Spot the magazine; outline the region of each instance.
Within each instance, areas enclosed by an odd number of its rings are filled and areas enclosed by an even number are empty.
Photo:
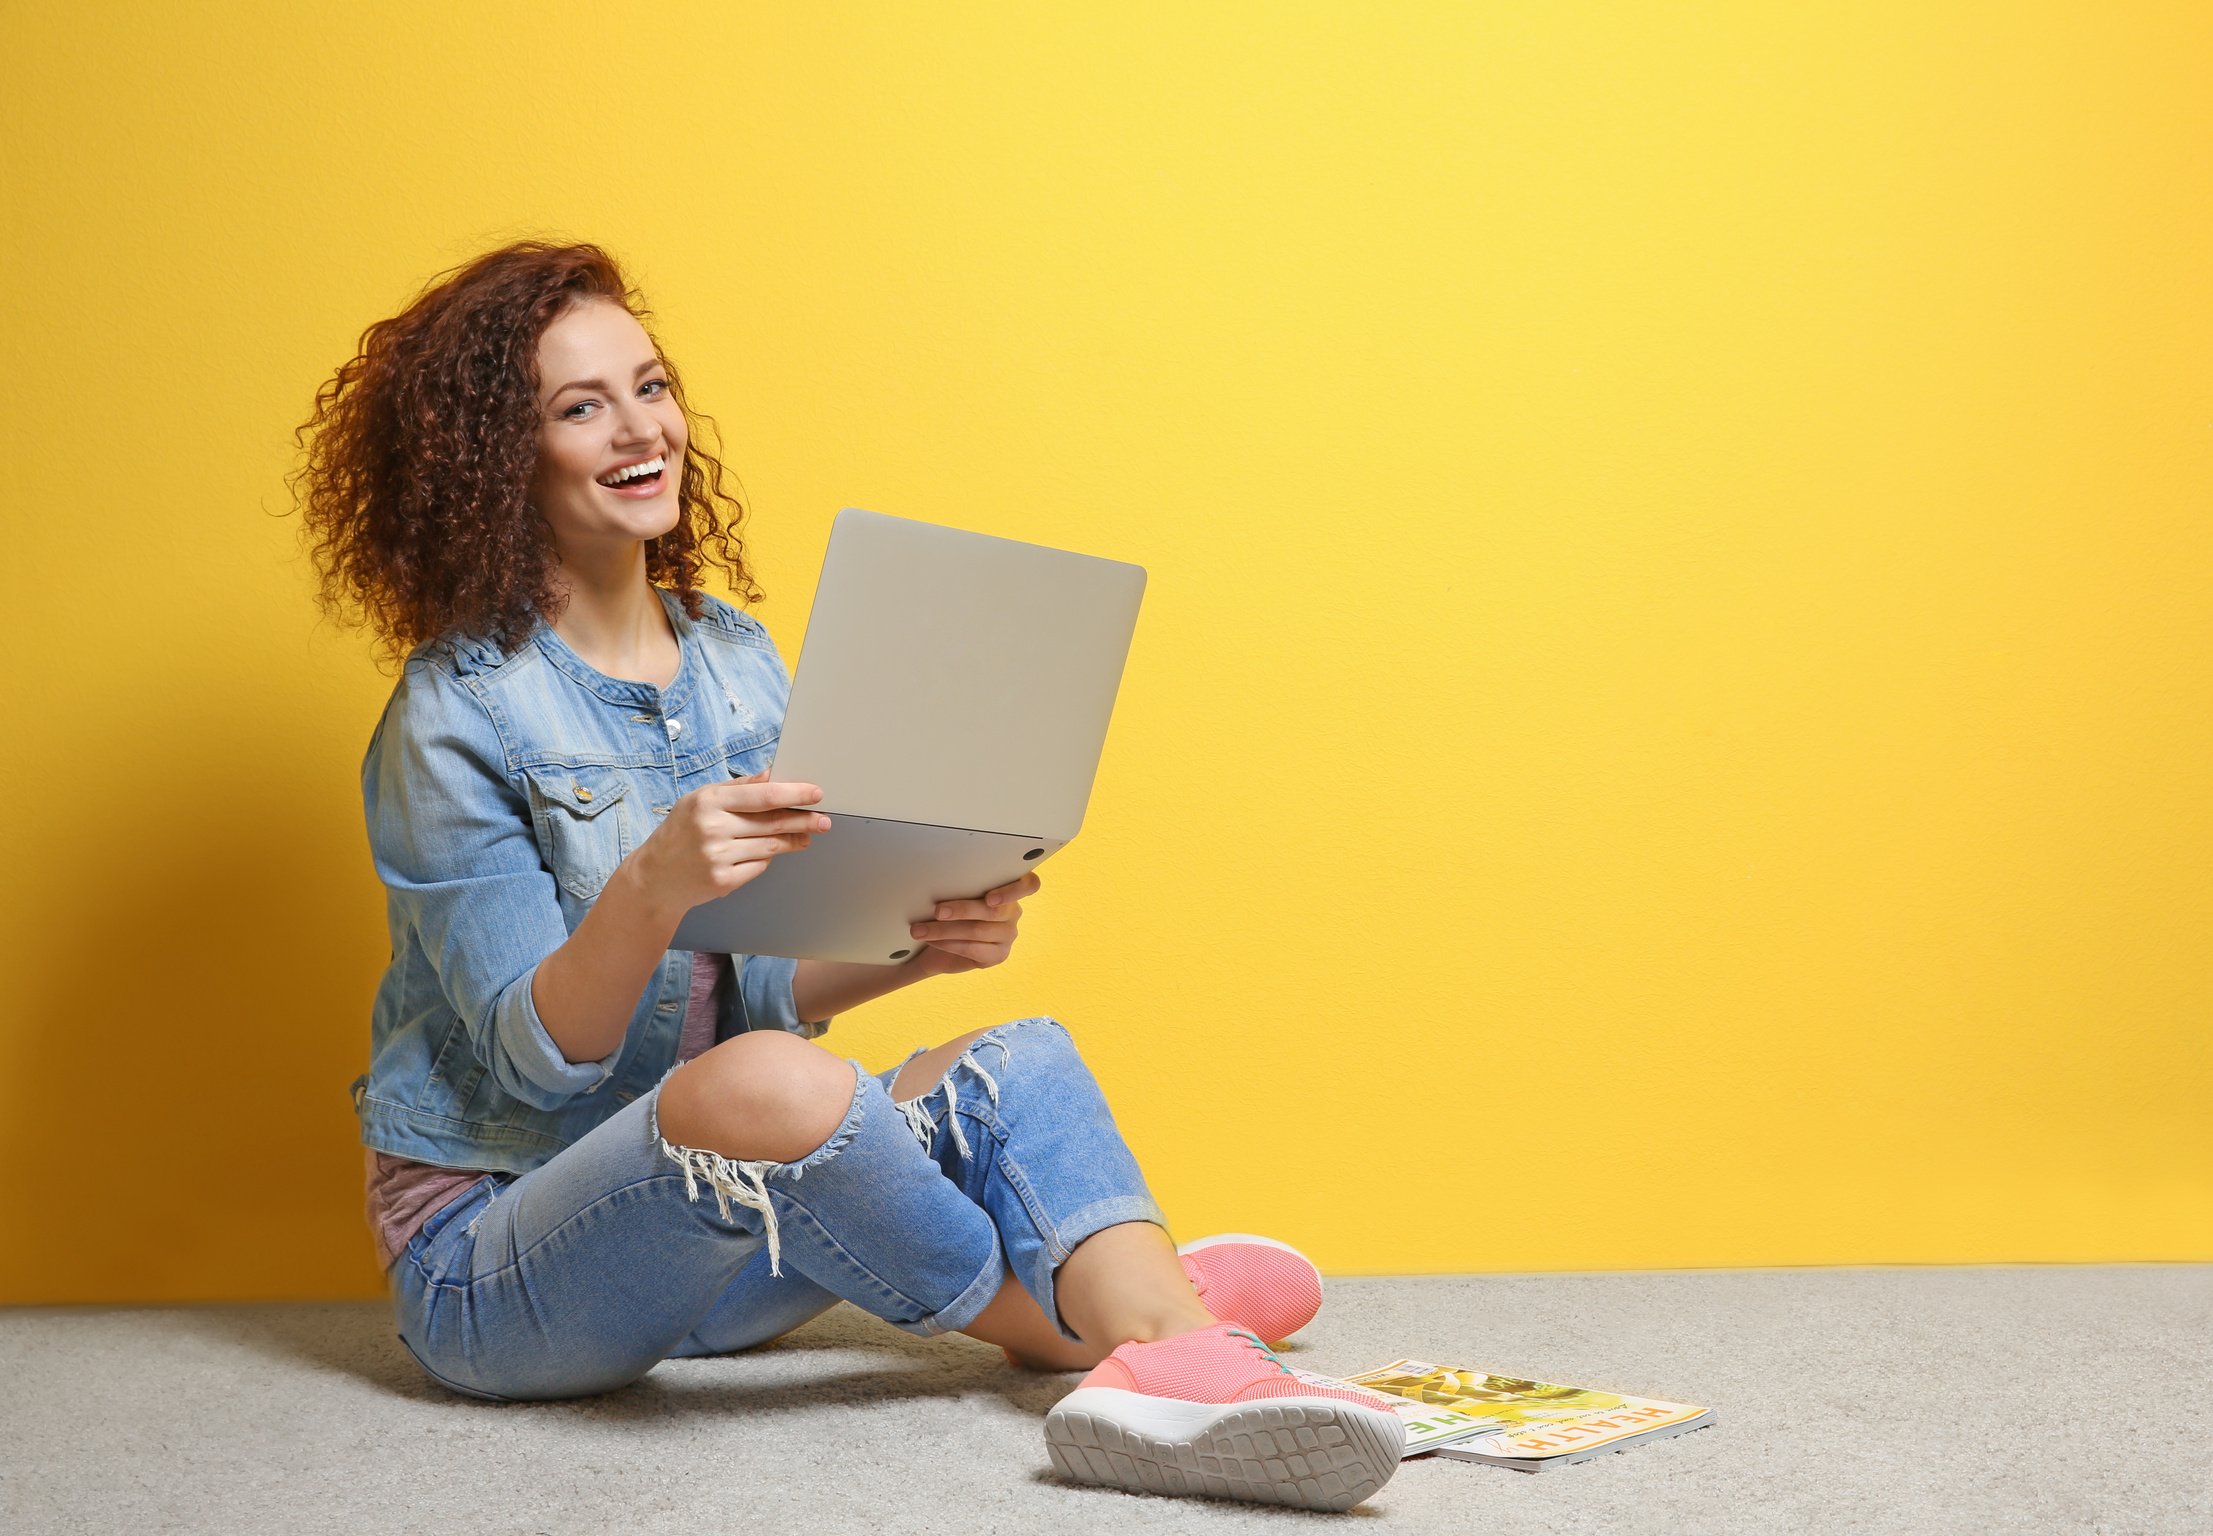
[[[1580,1461],[1713,1424],[1711,1408],[1500,1375],[1404,1358],[1388,1365],[1344,1377],[1327,1376],[1286,1365],[1294,1375],[1315,1385],[1360,1389],[1375,1394],[1404,1421],[1408,1434],[1405,1457],[1431,1453],[1533,1472]]]

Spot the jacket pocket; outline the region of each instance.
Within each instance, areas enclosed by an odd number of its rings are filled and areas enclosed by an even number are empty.
[[[530,789],[543,854],[561,889],[581,901],[592,901],[637,842],[630,781],[619,769],[553,765],[523,770]]]

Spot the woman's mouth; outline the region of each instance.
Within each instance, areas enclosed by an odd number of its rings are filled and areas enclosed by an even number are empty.
[[[650,499],[660,493],[665,483],[665,456],[658,456],[639,464],[626,467],[596,481],[603,489],[626,499]]]

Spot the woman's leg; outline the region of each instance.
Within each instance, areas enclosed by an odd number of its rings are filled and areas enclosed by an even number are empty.
[[[1164,1228],[1147,1219],[1110,1225],[1079,1241],[1058,1271],[1059,1307],[1080,1337],[1070,1340],[1009,1271],[989,1305],[961,1333],[1006,1348],[1020,1364],[1042,1370],[1087,1370],[1123,1340],[1164,1337],[1215,1321],[1198,1301]],[[796,1328],[836,1304],[838,1297],[789,1269],[781,1278],[770,1275],[764,1251],[749,1262],[692,1332],[670,1354],[677,1357],[729,1353],[751,1348]],[[897,1068],[879,1075],[897,1105],[930,1125],[932,1144],[957,1157],[958,1150],[939,1110],[921,1102],[934,1096],[942,1107],[949,1074],[961,1056],[994,1031],[980,1028],[935,1048],[914,1052]],[[1059,1053],[1047,1053],[1032,1063],[1033,1070],[1046,1070]]]
[[[781,1278],[770,1274],[765,1250],[749,1261],[692,1331],[669,1352],[669,1359],[722,1355],[750,1350],[790,1332],[838,1304],[839,1298],[787,1267]],[[1008,1349],[1021,1365],[1040,1370],[1088,1369],[1108,1352],[1065,1340],[1044,1317],[1036,1303],[1011,1275],[1004,1272],[997,1294],[973,1323],[958,1332]]]
[[[1128,1340],[1158,1338],[1211,1324],[1177,1258],[1164,1221],[1094,1079],[1063,1024],[1042,1015],[975,1032],[926,1052],[916,1052],[884,1079],[934,1160],[972,1198],[989,1210],[1005,1245],[1012,1279],[964,1332],[1006,1347],[1025,1363],[1052,1369],[1086,1368]]]
[[[793,1272],[912,1333],[928,1336],[967,1326],[993,1300],[1005,1260],[989,1215],[957,1190],[917,1147],[908,1122],[878,1079],[794,1036],[762,1033],[735,1037],[685,1065],[537,1170],[462,1198],[414,1239],[393,1273],[401,1337],[431,1374],[464,1392],[506,1398],[572,1397],[604,1391],[636,1379],[684,1341],[766,1242],[772,1271]],[[828,1058],[849,1084],[846,1108],[825,1140],[797,1158],[775,1161],[745,1139],[746,1127],[762,1123],[761,1099],[820,1076],[815,1058]],[[703,1146],[663,1139],[658,1113],[664,1088],[712,1059],[714,1074],[751,1087],[724,1105]],[[811,1099],[795,1115],[820,1114]]]

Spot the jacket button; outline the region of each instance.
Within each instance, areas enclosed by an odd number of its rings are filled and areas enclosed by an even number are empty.
[[[589,801],[594,798],[593,791],[588,788],[578,787],[576,791],[577,797],[580,801]]]

